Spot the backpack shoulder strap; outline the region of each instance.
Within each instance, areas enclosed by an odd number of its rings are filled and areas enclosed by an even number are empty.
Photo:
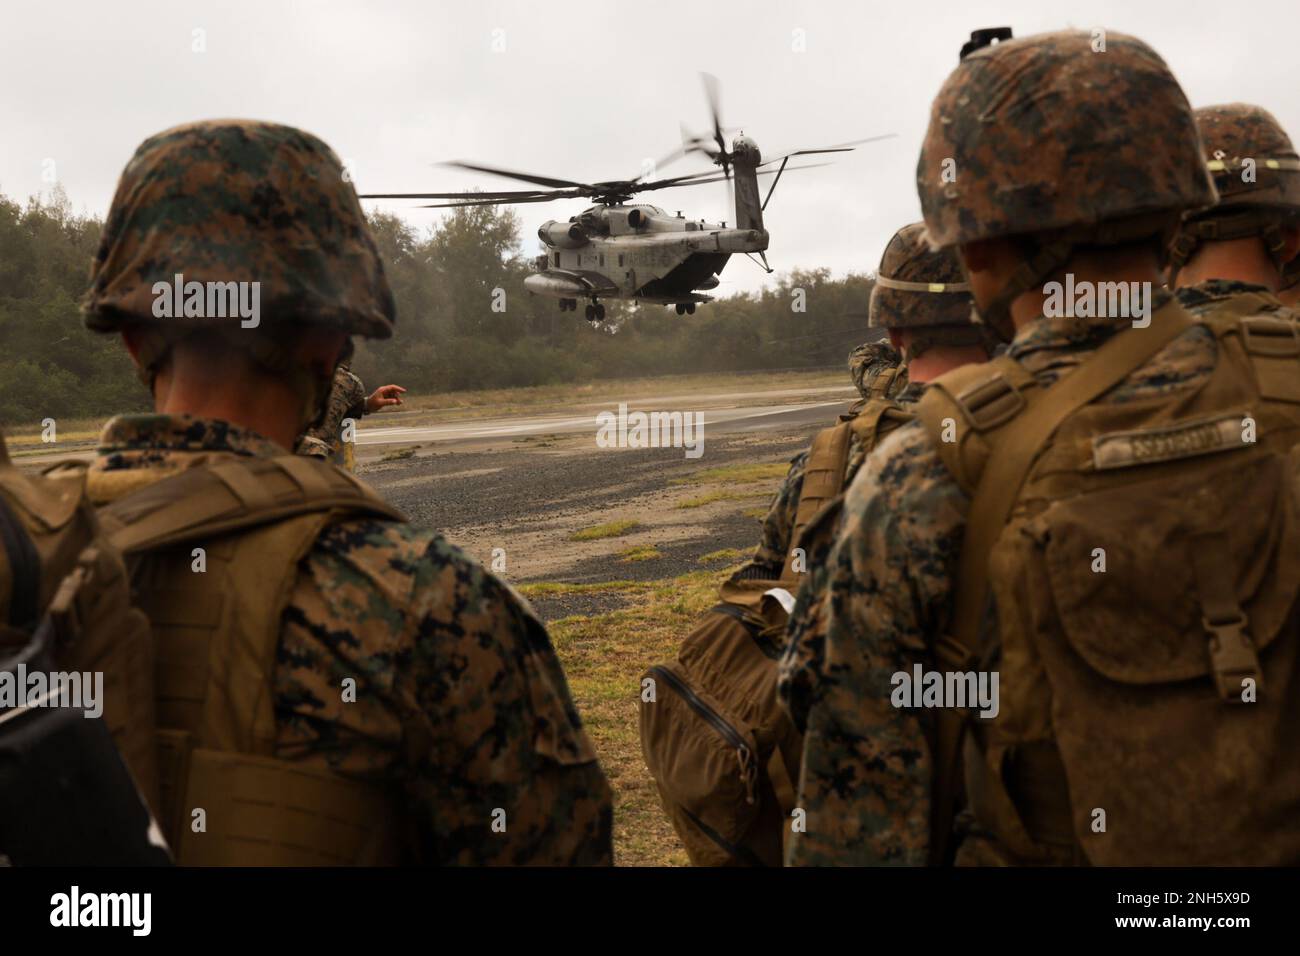
[[[22,523],[7,502],[4,494],[0,493],[0,608],[8,607],[7,622],[12,629],[27,631],[35,626],[39,613],[39,598],[41,591],[41,569],[39,556],[32,540]],[[4,621],[0,619],[0,631],[4,626]]]
[[[1239,299],[1252,298],[1252,303],[1239,302],[1234,299],[1224,304],[1230,307],[1203,315],[1201,320],[1214,332],[1221,342],[1232,342],[1244,352],[1254,369],[1262,399],[1300,404],[1300,315],[1289,309],[1279,307],[1259,294],[1248,294]]]
[[[843,419],[836,425],[821,432],[814,440],[805,469],[805,475],[790,540],[791,554],[787,555],[780,580],[787,581],[796,577],[793,568],[793,548],[802,546],[806,535],[832,502],[839,499],[856,468],[882,437],[913,418],[912,413],[896,401],[881,396],[865,400],[857,415]],[[850,459],[852,440],[856,438],[860,447]]]
[[[868,398],[884,400],[888,398],[896,383],[900,380],[901,375],[905,381],[907,371],[905,366],[899,365],[884,369],[876,376],[868,390]]]
[[[121,498],[100,510],[100,520],[112,544],[124,553],[170,546],[201,536],[214,536],[311,513],[338,511],[404,522],[406,517],[354,476],[317,459],[301,456],[283,455],[269,458],[234,458],[209,467],[191,468]]]
[[[1002,355],[985,363],[962,366],[931,382],[916,407],[916,417],[920,419],[945,467],[968,496],[974,494],[998,434],[1023,412],[1041,387],[1036,378],[1014,359]]]
[[[978,368],[990,373],[942,376],[921,400],[920,416],[946,465],[957,455],[962,472],[952,472],[960,483],[973,482],[974,488],[959,560],[950,633],[936,643],[935,654],[943,668],[962,672],[974,665],[987,597],[989,556],[1008,519],[1033,463],[1059,425],[1070,415],[1111,389],[1194,324],[1184,309],[1172,304],[1156,312],[1147,328],[1125,330],[1113,336],[1066,378],[1045,389],[1017,387],[1014,381],[1031,375],[1006,355]],[[965,716],[951,709],[936,714],[935,775],[932,804],[931,864],[946,863],[957,790],[957,773]],[[954,408],[965,418],[954,422],[958,432],[971,431],[984,447],[977,457],[967,457],[958,449],[945,453],[944,446],[962,443],[943,440],[941,413]],[[950,387],[955,383],[967,384],[964,389]]]
[[[885,397],[873,397],[864,404],[857,415],[849,421],[853,433],[863,447],[865,454],[869,454],[878,442],[900,425],[914,418],[913,412],[900,403]]]
[[[835,498],[842,489],[854,419],[840,422],[819,432],[815,437],[806,460],[800,494],[790,538],[791,553],[787,555],[780,579],[787,580],[795,576],[792,570],[792,551],[802,532],[826,503]]]

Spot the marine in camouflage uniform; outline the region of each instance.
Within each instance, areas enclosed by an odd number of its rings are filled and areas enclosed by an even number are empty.
[[[956,257],[950,251],[934,252],[927,247],[921,222],[903,227],[891,239],[882,256],[870,302],[868,326],[885,329],[905,346],[908,363],[920,356],[929,356],[928,367],[954,367],[971,360],[983,361],[992,349],[991,337],[973,322],[973,303]],[[777,687],[780,701],[800,733],[805,731],[808,712],[822,685],[825,626],[822,600],[826,584],[826,563],[843,499],[826,507],[816,520],[816,529],[800,538],[807,545],[806,572],[789,620]],[[901,411],[912,408],[925,391],[924,377],[907,381],[889,396]],[[868,450],[856,441],[849,455],[844,487],[849,487],[867,458]],[[877,442],[889,434],[887,426],[876,431]]]
[[[800,760],[800,733],[778,697],[779,662],[786,647],[788,612],[809,568],[801,556],[823,553],[830,525],[821,523],[842,488],[880,438],[906,418],[899,400],[907,374],[900,351],[925,341],[952,360],[961,350],[948,353],[948,343],[979,344],[978,358],[986,358],[982,336],[971,334],[971,304],[954,257],[930,251],[921,240],[919,223],[900,230],[888,245],[871,301],[870,328],[887,329],[892,341],[864,344],[850,353],[850,374],[863,398],[835,424],[819,432],[808,450],[796,457],[765,521],[764,538],[755,555],[720,587],[720,603],[707,612],[682,643],[676,663],[652,667],[646,674],[653,687],[666,680],[672,696],[642,702],[640,724],[643,752],[669,817],[694,865],[778,865],[783,861],[782,843],[794,805],[794,785]],[[735,735],[752,734],[753,747],[736,752],[745,789],[737,791],[731,774],[718,768],[714,754],[719,726],[728,726]],[[926,356],[922,367],[934,368],[943,363]],[[688,695],[697,690],[707,696],[707,705]],[[683,712],[680,701],[697,700]]]
[[[345,363],[340,363],[336,371],[323,414],[299,439],[294,453],[324,458],[341,465],[342,435],[343,422],[348,419],[358,420],[365,414],[367,396],[362,382]]]
[[[1297,265],[1296,249],[1300,242],[1300,160],[1288,135],[1271,113],[1255,105],[1237,103],[1199,108],[1194,113],[1208,164],[1220,198],[1214,208],[1186,215],[1181,232],[1172,245],[1170,259],[1179,302],[1195,315],[1229,308],[1276,313],[1284,306],[1276,292],[1288,284],[1287,273]],[[1205,250],[1242,239],[1257,239],[1272,269],[1256,258],[1248,277],[1221,259],[1218,264],[1219,274],[1203,278],[1207,270],[1198,261]],[[1200,280],[1191,285],[1179,282],[1191,273]]]
[[[733,576],[733,580],[758,578],[775,580],[779,577],[793,543],[791,539],[809,452],[804,450],[791,459],[789,468],[762,522],[761,538],[752,556]],[[901,354],[887,341],[862,343],[851,352],[848,361],[850,376],[861,397],[848,414],[854,416],[871,394],[872,385],[885,373],[898,369],[902,362]],[[895,397],[907,388],[906,370],[900,369],[890,382],[885,395]],[[861,459],[860,446],[855,437],[849,460]]]
[[[966,56],[935,99],[917,177],[929,239],[941,248],[1012,236],[1028,244],[1026,266],[993,296],[975,295],[984,321],[1011,345],[1008,353],[1045,387],[1067,377],[1118,330],[1114,319],[1036,318],[1015,329],[1011,304],[1069,265],[1077,247],[1142,242],[1163,246],[1183,211],[1209,206],[1215,199],[1185,96],[1158,55],[1133,38],[1109,32],[1105,54],[1091,51],[1089,33],[1070,31],[1002,42]],[[789,864],[924,864],[930,859],[936,718],[933,709],[892,706],[893,675],[933,664],[937,642],[953,628],[953,600],[970,503],[920,421],[897,428],[872,454],[846,493],[839,532],[827,560],[825,687],[810,709],[798,801],[807,812],[807,832],[793,836],[786,856]],[[1218,354],[1213,332],[1194,325],[1105,395],[1103,403],[1131,403],[1196,390],[1215,369]],[[1155,314],[1179,309],[1170,294],[1156,291]],[[955,160],[956,180],[943,176]]]
[[[264,571],[287,578],[268,676],[274,722],[260,755],[248,758],[218,741],[216,757],[238,768],[241,760],[327,788],[343,781],[382,797],[400,819],[352,821],[359,827],[395,823],[404,835],[397,860],[443,864],[610,864],[611,795],[544,627],[520,595],[439,534],[382,515],[330,514],[297,563]],[[318,328],[340,332],[334,363],[343,353],[344,333],[388,338],[395,322],[393,300],[369,228],[337,156],[321,140],[293,128],[252,121],[212,121],[177,127],[149,138],[137,150],[121,177],[97,255],[84,308],[87,327],[126,336],[150,385],[169,371],[189,335],[219,335],[305,398],[297,428],[318,417],[335,369],[302,367],[294,351],[296,336]],[[150,493],[165,500],[176,483],[243,465],[273,465],[306,481],[302,490],[332,482],[371,496],[361,483],[299,457],[243,424],[197,417],[174,413],[122,416],[107,423],[87,479],[90,492],[110,514]],[[180,272],[189,281],[260,281],[262,326],[252,331],[220,318],[154,320],[151,286]],[[237,591],[188,602],[153,621],[170,664],[160,667],[159,721],[180,720],[167,694],[186,694],[208,672],[207,704],[225,661],[210,661],[174,623],[218,598],[234,608],[253,597]],[[188,575],[189,552],[146,551],[131,556],[145,610],[168,599],[148,586],[149,580],[220,580],[214,560],[244,540],[237,534],[211,542],[207,576]],[[246,841],[215,859],[221,863],[261,862]],[[262,569],[233,568],[255,591]],[[233,682],[226,689],[236,699],[254,688]],[[272,828],[273,842],[294,841],[294,833]],[[339,692],[349,679],[357,684],[354,701]],[[224,800],[220,776],[209,795]],[[212,736],[201,723],[192,733]]]

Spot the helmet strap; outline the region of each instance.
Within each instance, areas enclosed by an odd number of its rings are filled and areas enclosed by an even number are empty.
[[[1002,342],[1010,342],[1015,336],[1015,325],[1011,315],[1011,305],[1019,296],[1040,286],[1070,260],[1075,248],[1075,244],[1063,238],[1056,238],[1039,244],[1031,256],[1020,263],[989,304],[981,306],[976,302],[976,311],[986,327]]]
[[[1272,262],[1281,274],[1286,265],[1281,256],[1286,244],[1283,228],[1289,216],[1282,210],[1264,207],[1225,209],[1222,214],[1205,216],[1183,224],[1169,249],[1171,284],[1178,271],[1189,262],[1201,245],[1207,242],[1224,241],[1255,237],[1261,239]]]
[[[1177,222],[1177,216],[1166,211],[1160,211],[1066,229],[1038,236],[1023,237],[1035,243],[1034,251],[1019,265],[988,306],[975,306],[985,324],[1004,342],[1010,342],[1016,333],[1010,306],[1020,295],[1043,286],[1050,277],[1058,273],[1081,248],[1115,246],[1159,237],[1158,247],[1162,252],[1168,245]]]

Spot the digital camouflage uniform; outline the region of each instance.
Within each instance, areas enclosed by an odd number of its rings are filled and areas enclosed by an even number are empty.
[[[825,630],[821,599],[826,594],[828,554],[834,541],[833,534],[813,536],[806,558],[807,570],[797,592],[796,602],[787,625],[785,648],[781,661],[777,689],[781,704],[801,732],[806,730],[807,714],[820,686],[823,667]],[[925,387],[922,382],[910,382],[892,399],[902,407],[909,408],[919,401]],[[851,458],[844,488],[850,487],[867,456],[858,453]],[[822,521],[837,524],[842,506],[842,499]]]
[[[366,395],[362,381],[350,369],[346,364],[340,364],[336,370],[330,392],[321,418],[302,434],[295,449],[295,453],[309,455],[339,462],[343,423],[347,418],[357,422],[365,413]]]
[[[1045,386],[1067,376],[1117,331],[1115,319],[1038,318],[1015,332],[1010,316],[1011,301],[1041,284],[1069,262],[1077,244],[1135,241],[1170,232],[1180,212],[1213,202],[1187,100],[1159,56],[1139,41],[1110,32],[1105,55],[1091,52],[1089,33],[1070,31],[999,43],[965,58],[936,98],[917,176],[928,236],[937,247],[1028,233],[1043,237],[1033,261],[979,311],[987,324],[1011,343],[1008,354]],[[790,864],[925,864],[930,857],[935,710],[892,706],[893,674],[934,664],[936,642],[950,632],[956,577],[970,502],[938,454],[923,423],[917,421],[898,428],[876,448],[846,493],[838,534],[826,562],[824,685],[809,711],[798,803],[807,812],[807,832],[793,836],[786,856]],[[1101,403],[1131,403],[1195,390],[1217,366],[1217,343],[1211,330],[1194,325],[1102,397]],[[1181,311],[1168,293],[1156,291],[1152,308]],[[942,174],[955,161],[956,181]]]
[[[928,848],[931,753],[926,737],[930,712],[894,708],[890,701],[892,675],[920,661],[928,667],[930,642],[949,628],[956,569],[969,502],[937,455],[922,426],[915,422],[900,428],[879,446],[846,494],[839,532],[827,560],[825,610],[827,615],[825,699],[809,713],[799,805],[808,810],[808,831],[794,842],[790,861],[796,865],[857,864],[925,864]],[[1075,319],[1039,319],[1020,331],[1007,352],[1046,385],[1066,375],[1114,332],[1112,319],[1090,325]],[[1217,350],[1211,333],[1196,328],[1171,345],[1105,398],[1110,402],[1130,402],[1197,388],[1214,368]],[[1157,306],[1172,298],[1160,293]]]
[[[1213,312],[1243,295],[1251,295],[1257,298],[1260,312],[1272,311],[1281,312],[1287,309],[1265,286],[1233,279],[1211,279],[1193,286],[1180,287],[1174,293],[1181,305],[1194,315]]]
[[[449,864],[610,863],[610,795],[545,629],[522,598],[440,534],[389,521],[356,520],[331,525],[304,557],[284,614],[275,672],[276,753],[281,759],[327,765],[351,776],[391,782],[405,791],[427,843],[421,861]],[[165,415],[132,415],[115,418],[105,427],[87,482],[98,504],[184,469],[209,466],[231,456],[273,456],[285,451],[256,434],[224,422]],[[356,702],[343,703],[338,687],[347,676],[365,681]],[[506,809],[507,833],[491,832],[492,809]]]
[[[923,224],[917,223],[903,227],[890,240],[881,258],[870,300],[869,327],[909,332],[908,361],[931,348],[989,344],[989,338],[972,323],[972,302],[957,258],[950,251],[932,252],[923,238]],[[805,731],[808,711],[821,686],[826,625],[821,598],[825,593],[827,574],[826,564],[843,498],[825,509],[818,521],[819,533],[805,535],[808,544],[807,569],[788,623],[777,688],[781,703],[800,732]],[[926,386],[921,382],[907,382],[891,396],[900,408],[909,409],[919,400]],[[865,448],[856,443],[850,456],[843,488],[848,489],[866,459]],[[888,429],[878,429],[877,440],[887,437]]]
[[[750,559],[733,576],[734,581],[752,578],[777,579],[792,545],[791,540],[809,451],[804,450],[791,459],[790,466],[763,521],[760,541]],[[871,386],[882,373],[898,367],[902,359],[887,341],[861,344],[850,353],[848,365],[851,377],[863,401],[869,397]],[[862,458],[860,444],[854,435],[849,452],[850,468],[855,470]],[[895,381],[899,391],[906,387],[905,372]],[[851,414],[861,407],[861,401],[855,404]]]
[[[408,862],[452,864],[610,864],[612,799],[547,634],[523,598],[440,535],[394,520],[334,512],[293,569],[265,568],[288,582],[268,683],[274,714],[271,765],[360,783],[394,801],[407,839],[400,845]],[[88,327],[105,332],[132,326],[145,335],[143,362],[151,379],[174,344],[197,327],[214,328],[264,367],[297,381],[315,397],[302,410],[304,424],[319,414],[329,382],[297,368],[278,331],[287,321],[376,337],[391,336],[395,309],[378,255],[353,190],[334,152],[317,138],[288,127],[252,121],[212,121],[174,128],[144,141],[126,168],[108,217],[84,309]],[[285,461],[287,472],[364,490],[364,485],[301,459],[244,427],[186,416],[140,415],[116,418],[107,425],[88,477],[90,494],[109,511],[182,482],[242,463]],[[262,327],[253,334],[221,319],[153,321],[151,285],[176,273],[191,281],[261,281]],[[179,567],[172,553],[147,551],[132,556],[135,569],[194,588],[186,546]],[[153,621],[164,642],[186,640],[167,619]],[[344,700],[339,686],[350,678],[357,682],[356,701]],[[203,659],[179,675],[205,673]],[[141,591],[145,604],[165,597]],[[220,862],[241,862],[241,850]],[[240,592],[217,597],[238,603]]]

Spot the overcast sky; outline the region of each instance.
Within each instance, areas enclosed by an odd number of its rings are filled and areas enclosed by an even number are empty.
[[[898,136],[843,155],[834,165],[784,177],[766,213],[775,268],[827,266],[837,273],[872,270],[891,232],[920,216],[913,175],[930,103],[972,28],[1010,24],[1018,35],[1065,27],[1103,27],[1139,35],[1166,57],[1195,106],[1240,100],[1263,104],[1300,137],[1300,3],[1290,0],[1229,4],[1204,0],[950,0],[881,3],[874,0],[526,0],[423,0],[419,2],[136,2],[0,1],[0,192],[19,200],[49,188],[41,174],[51,166],[76,209],[104,215],[122,166],[143,137],[178,123],[209,117],[251,117],[298,125],[324,138],[353,166],[359,192],[510,188],[505,181],[434,167],[439,160],[468,159],[585,181],[636,176],[645,158],[663,155],[679,142],[679,120],[702,132],[708,118],[698,73],[706,69],[720,79],[724,123],[744,129],[768,155],[890,132]],[[646,200],[693,217],[733,220],[723,184],[647,194]],[[536,251],[535,228],[547,218],[565,219],[588,204],[567,201],[520,207],[527,252]],[[765,279],[757,267],[738,257],[726,267],[720,292],[758,288]],[[422,228],[440,214],[396,202],[385,205]],[[670,175],[708,167],[702,156],[664,169]]]

